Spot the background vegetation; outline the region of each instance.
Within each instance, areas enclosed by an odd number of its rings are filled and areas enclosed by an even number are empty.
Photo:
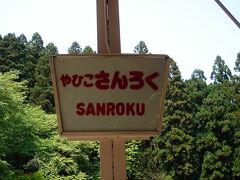
[[[170,70],[168,88],[165,107],[164,125],[160,136],[153,138],[149,141],[130,141],[126,142],[127,151],[127,173],[128,179],[177,180],[199,179],[204,180],[213,179],[220,180],[230,179],[235,180],[240,178],[240,52],[235,59],[234,73],[230,70],[223,59],[218,55],[213,63],[211,77],[212,83],[207,85],[203,70],[195,69],[190,79],[183,80],[176,62],[172,60]],[[45,46],[41,37],[38,33],[34,33],[30,41],[23,35],[8,34],[0,38],[0,179],[6,180],[19,179],[32,179],[36,180],[53,179],[99,179],[99,142],[70,142],[65,139],[58,137],[54,103],[48,60],[49,55],[58,53],[57,48],[52,42]],[[82,49],[78,42],[73,42],[67,51],[71,54],[95,53],[89,45]],[[135,53],[145,54],[149,51],[143,40],[134,49]]]

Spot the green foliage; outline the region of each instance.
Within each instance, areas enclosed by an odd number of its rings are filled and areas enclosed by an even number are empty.
[[[195,150],[193,132],[194,134],[194,128],[192,120],[192,116],[190,113],[192,110],[189,105],[190,97],[187,93],[187,87],[186,83],[182,80],[181,75],[176,62],[172,61],[170,68],[169,81],[167,94],[166,103],[165,117],[163,126],[162,131],[159,137],[155,137],[151,142],[149,146],[144,153],[143,161],[145,169],[143,169],[145,177],[154,177],[155,179],[159,178],[178,179],[189,179],[193,178],[196,174],[197,168],[194,150]]]
[[[140,41],[138,45],[134,48],[134,53],[143,54],[148,54],[148,49],[144,41]]]
[[[206,79],[206,78],[203,71],[199,69],[195,69],[197,70],[194,70],[191,76],[191,80],[200,80],[205,81]]]
[[[22,104],[23,100],[23,93],[21,92],[23,88],[23,83],[12,82],[17,78],[17,75],[13,73],[6,73],[4,74],[0,74],[0,110],[1,114],[0,121],[1,126],[0,127],[0,134],[1,138],[0,145],[0,158],[11,159],[17,159],[20,155],[22,158],[16,161],[12,162],[16,166],[27,158],[31,153],[30,151],[26,150],[30,146],[34,146],[33,130],[32,125],[31,119],[26,112],[27,108]]]
[[[11,168],[10,164],[6,161],[0,159],[0,179],[10,180],[13,179],[14,175],[14,173]]]
[[[15,178],[13,179],[20,180],[48,180],[42,175],[44,174],[40,172],[28,173],[24,174],[24,172],[22,171],[15,171]]]
[[[29,96],[29,100],[30,102],[40,106],[48,113],[52,113],[55,112],[54,101],[53,89],[51,80],[49,64],[49,55],[57,54],[58,52],[57,48],[53,43],[49,43],[44,50],[44,55],[40,57],[38,62],[37,63],[35,68],[35,72],[34,76],[36,81],[33,89],[31,89],[31,95]]]
[[[238,114],[239,108],[233,99],[235,99],[234,86],[231,82],[226,82],[226,81],[222,84],[217,84],[209,85],[208,89],[209,93],[203,101],[203,105],[202,109],[198,112],[196,116],[198,120],[197,143],[196,141],[199,161],[201,165],[201,178],[220,179],[229,179],[233,178],[234,174],[232,169],[236,170],[233,165],[233,161],[237,147],[234,142],[234,135],[239,127],[240,119],[236,115]],[[235,159],[238,164],[239,160]]]
[[[81,53],[86,54],[96,54],[95,50],[94,52],[93,50],[90,46],[86,46],[83,50],[83,52]]]
[[[237,60],[236,58],[234,70],[237,72],[240,72],[240,51],[237,55]]]
[[[46,177],[50,179],[72,179],[76,178],[87,179],[97,179],[99,176],[99,166],[98,143],[94,142],[69,142],[65,139],[59,138],[57,134],[57,127],[55,115],[47,115],[37,107],[24,104],[24,83],[14,81],[19,78],[15,72],[10,72],[8,73],[0,74],[0,138],[0,160],[1,174],[11,177],[13,173],[10,167],[13,167],[17,169],[22,169],[26,172],[31,172],[31,176],[26,174],[18,175],[18,179],[33,179],[41,176],[40,173],[33,173],[39,171]]]
[[[206,76],[205,78],[204,73],[202,70],[196,69],[192,74],[191,79],[186,81],[187,86],[188,90],[187,90],[189,94],[191,99],[189,103],[191,104],[191,109],[192,107],[193,112],[198,112],[201,108],[203,104],[203,100],[206,96],[208,92],[207,93],[206,87],[207,89]],[[195,116],[195,113],[193,113],[193,116]]]
[[[240,69],[240,53],[238,53],[234,69],[236,74],[233,75],[219,55],[215,60],[211,77],[213,84],[207,84],[203,71],[198,69],[192,73],[191,79],[183,81],[181,73],[175,61],[171,61],[168,88],[166,97],[164,122],[160,136],[154,138],[149,141],[130,141],[126,142],[127,175],[128,179],[158,180],[162,179],[166,180],[213,179],[221,180],[230,179],[240,179]],[[52,42],[45,47],[40,35],[36,32],[29,42],[23,34],[18,37],[13,34],[9,34],[4,37],[0,36],[0,168],[0,179],[43,179],[67,180],[84,179],[99,179],[99,142],[71,142],[59,137],[57,129],[56,115],[51,113],[55,112],[48,60],[49,55],[58,53],[57,48]],[[83,51],[76,41],[69,49],[69,53],[75,54],[86,53],[95,53],[90,46],[86,46]],[[148,54],[147,46],[142,40],[135,48],[135,53]]]
[[[12,165],[18,168],[21,167],[34,156],[35,152],[39,149],[38,142],[38,138],[43,137],[49,136],[49,130],[52,134],[53,127],[49,127],[42,126],[50,123],[52,125],[49,120],[50,118],[42,111],[39,108],[23,104],[24,98],[23,94],[24,87],[24,83],[17,82],[13,81],[18,78],[16,74],[17,73],[9,72],[10,73],[0,74],[0,113],[1,111],[0,122],[1,126],[0,127],[0,158],[6,160]]]
[[[26,84],[28,88],[26,92],[27,99],[24,100],[38,105],[41,105],[44,110],[48,112],[54,112],[53,93],[51,85],[50,76],[50,72],[48,62],[48,54],[57,54],[57,48],[51,43],[44,48],[43,45],[43,41],[41,37],[38,33],[35,33],[29,43],[24,35],[20,35],[19,37],[15,37],[15,34],[9,34],[5,36],[0,41],[0,53],[1,51],[0,60],[0,72],[7,72],[13,70],[17,70],[20,72],[19,77],[19,81],[27,80]],[[42,92],[44,89],[44,93]]]
[[[226,80],[227,81],[231,80],[232,76],[232,75],[231,71],[227,65],[225,65],[225,61],[220,57],[222,56],[217,56],[215,62],[214,60],[213,70],[211,74],[211,79],[214,80],[214,83],[222,83]]]
[[[5,36],[0,38],[0,72],[8,72],[14,70],[19,70],[19,79],[16,81],[26,81],[26,97],[24,101],[26,103],[34,104],[40,106],[45,112],[50,113],[54,113],[55,111],[52,83],[51,82],[50,69],[48,59],[49,61],[49,55],[58,54],[57,47],[53,43],[49,43],[45,48],[44,43],[42,38],[39,33],[34,33],[31,39],[28,42],[26,37],[22,34],[18,37],[15,36],[15,34],[10,34],[10,33]],[[86,46],[82,52],[82,49],[76,41],[74,41],[69,49],[69,54],[78,54],[83,53],[90,54],[96,53],[90,46]]]
[[[141,151],[142,153],[141,146],[141,141],[137,141],[133,140],[134,141],[128,141],[126,144],[126,162],[127,175],[128,179],[142,179],[142,173],[140,167],[141,166],[140,161]]]
[[[78,54],[82,53],[82,49],[78,43],[79,42],[74,41],[71,46],[68,50],[68,53],[71,54]]]
[[[48,178],[53,179],[57,177],[71,178],[68,176],[79,176],[79,175],[93,179],[99,177],[99,165],[98,148],[98,144],[95,142],[69,142],[65,139],[59,138],[58,136],[54,136],[50,139],[43,140],[41,147],[42,147],[42,150],[38,152],[36,156],[39,166],[39,170],[45,174]]]
[[[22,67],[22,65],[21,65],[24,61],[25,56],[26,52],[26,48],[24,44],[21,40],[14,35],[16,34],[11,34],[9,33],[1,39],[0,40],[0,72],[7,72],[11,70],[20,70]]]

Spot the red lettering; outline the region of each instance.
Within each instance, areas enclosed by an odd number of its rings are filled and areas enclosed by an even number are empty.
[[[138,71],[130,71],[130,73],[128,73],[134,77],[129,78],[129,81],[132,82],[136,82],[137,84],[130,85],[130,88],[133,89],[140,89],[144,86],[144,82],[142,78],[144,74],[142,73],[144,72]]]
[[[85,104],[83,103],[78,103],[76,106],[76,114],[80,116],[90,116],[88,115],[96,116],[94,115],[101,116],[143,116],[145,113],[145,104],[143,103],[123,103],[121,102],[117,103],[109,102],[107,103],[88,103],[86,106],[86,110],[85,108]]]
[[[106,72],[102,71],[100,73],[95,75],[95,77],[97,80],[95,84],[95,86],[99,89],[109,89],[109,81],[110,83],[109,77],[109,73],[104,73]]]
[[[91,115],[95,115],[95,112],[94,107],[92,103],[89,103],[87,107],[86,114],[86,116]]]
[[[116,106],[116,114],[122,116],[125,112],[125,107],[124,103],[117,103]]]
[[[72,79],[73,77],[72,84],[74,87],[79,87],[81,84],[81,82],[83,78],[82,76],[74,75],[73,74]]]
[[[69,84],[71,83],[71,77],[68,76],[68,74],[65,75],[61,75],[60,81],[61,80],[64,87],[65,87]]]
[[[119,77],[119,71],[116,71],[114,74],[112,81],[111,88],[111,89],[115,89],[118,84],[118,87],[121,89],[126,89],[128,85],[128,83],[126,75],[124,75],[121,77]]]
[[[127,103],[126,106],[126,115],[129,116],[130,114],[130,113],[134,116],[135,115],[133,107],[134,107],[134,103]]]
[[[128,87],[128,83],[130,83],[129,89],[136,90],[142,89],[144,87],[144,83],[147,83],[153,90],[157,90],[159,89],[158,84],[157,85],[154,81],[155,77],[156,79],[159,75],[158,71],[151,74],[144,78],[144,73],[141,71],[130,71],[129,74],[129,78],[125,75],[120,75],[120,71],[115,71],[111,80],[111,83],[109,78],[110,74],[102,70],[100,73],[96,74],[86,74],[82,76],[80,75],[75,74],[71,76],[67,74],[63,75],[63,73],[60,78],[60,79],[62,83],[63,87],[65,87],[70,84],[71,84],[75,87],[80,87],[83,81],[83,86],[86,87],[91,87],[95,86],[97,88],[102,90],[109,89],[109,88],[114,89],[118,88],[123,90],[127,88]]]
[[[99,116],[100,115],[105,115],[105,110],[106,106],[105,108],[105,103],[100,104],[102,103],[97,103],[96,106],[97,115]]]
[[[90,83],[86,81],[84,81],[84,86],[87,87],[92,87],[93,85],[93,83]],[[87,79],[92,80],[94,76],[92,75],[94,74],[84,74],[86,75],[83,77],[89,78]]]
[[[115,104],[113,103],[107,103],[107,115],[111,115],[114,116],[115,115],[114,111],[115,107]]]
[[[141,103],[137,103],[136,106],[136,114],[140,116],[144,115],[145,113],[145,104],[143,103],[139,104]],[[140,107],[141,104],[141,109]]]
[[[146,77],[145,79],[149,86],[154,90],[158,90],[158,87],[152,80],[158,76],[159,76],[159,73],[157,72],[154,73]]]
[[[84,103],[78,103],[76,106],[77,109],[76,113],[81,116],[82,115],[86,114],[85,113],[85,109],[82,107],[84,107]]]

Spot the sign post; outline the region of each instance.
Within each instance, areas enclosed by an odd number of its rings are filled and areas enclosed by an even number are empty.
[[[149,139],[149,137],[159,135],[162,123],[164,105],[167,83],[170,59],[167,55],[151,55],[121,54],[118,5],[118,0],[97,0],[97,17],[98,39],[98,54],[64,55],[55,55],[50,58],[51,73],[54,90],[54,94],[58,123],[58,127],[60,136],[72,141],[89,140],[100,141],[100,172],[102,180],[126,180],[125,144],[125,140],[142,140]]]
[[[118,0],[97,0],[97,26],[98,48],[98,53],[116,53],[120,54],[121,52],[120,36],[119,19],[119,13]],[[126,180],[126,173],[125,150],[125,145],[123,139],[107,139],[100,141],[100,171],[101,179],[105,180],[110,180],[114,179],[119,180]]]

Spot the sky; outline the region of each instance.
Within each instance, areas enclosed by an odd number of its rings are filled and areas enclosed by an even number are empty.
[[[150,53],[155,54],[167,54],[176,61],[184,79],[189,79],[192,73],[195,69],[199,69],[203,70],[209,82],[213,64],[217,54],[221,56],[232,71],[234,67],[237,55],[240,51],[240,30],[213,0],[119,0],[120,14],[121,48],[122,53],[133,53],[135,47],[141,40],[145,41]],[[45,46],[52,41],[58,48],[59,54],[66,54],[73,41],[77,41],[83,49],[87,44],[97,51],[97,33],[96,10],[96,0],[0,0],[0,35],[3,36],[9,33],[14,33],[18,36],[24,34],[29,41],[35,31],[41,35]],[[220,0],[239,21],[240,21],[240,0]]]

